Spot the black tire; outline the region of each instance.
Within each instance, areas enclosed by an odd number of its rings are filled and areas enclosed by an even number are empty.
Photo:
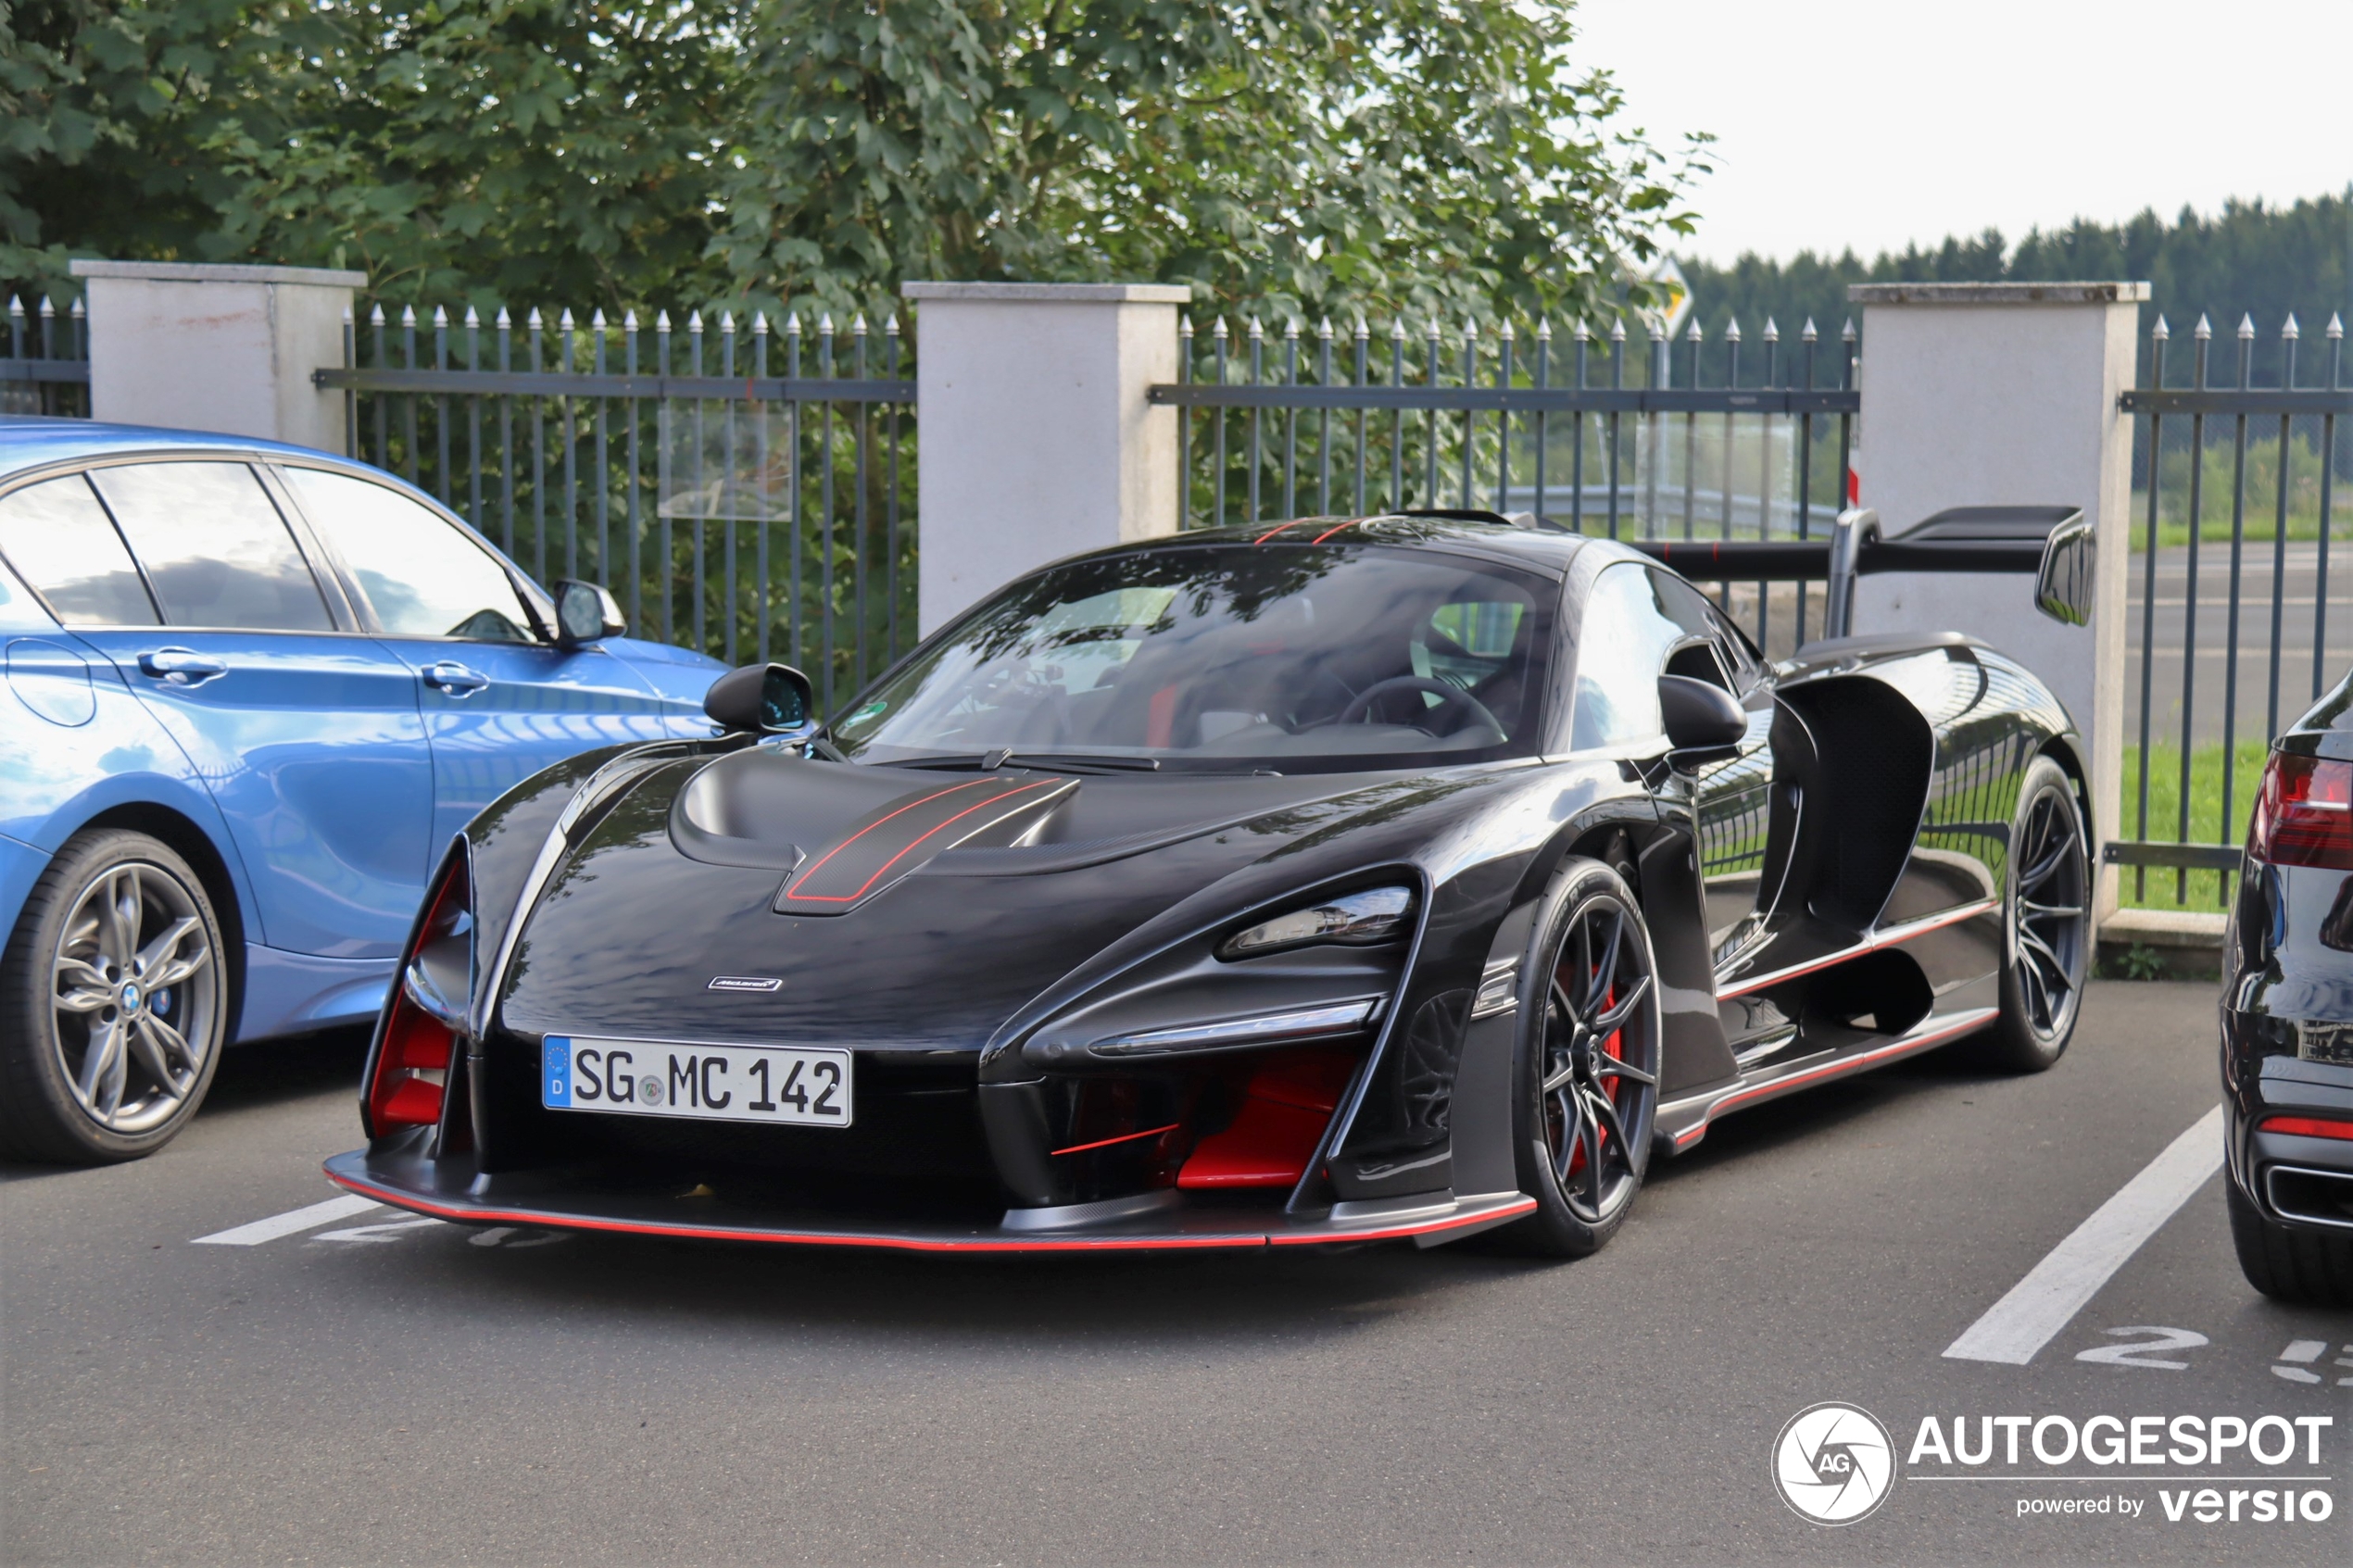
[[[2233,1178],[2226,1175],[2224,1185],[2234,1249],[2244,1276],[2258,1292],[2284,1303],[2353,1309],[2353,1232],[2335,1234],[2288,1226],[2266,1218]]]
[[[1988,1065],[2013,1073],[2047,1071],[2064,1054],[2077,1022],[2093,947],[2091,865],[2080,804],[2069,774],[2046,756],[2032,761],[2022,782],[2007,859],[1999,1018],[1974,1043],[1977,1056]]]
[[[196,1112],[213,1081],[234,1002],[219,919],[200,878],[179,854],[154,837],[130,831],[97,828],[74,836],[54,857],[28,897],[0,962],[0,1157],[69,1163],[115,1162],[144,1157],[170,1142]]]
[[[1559,1258],[1585,1257],[1604,1245],[1625,1221],[1646,1173],[1656,1110],[1661,1034],[1655,958],[1638,902],[1622,876],[1600,861],[1579,859],[1563,865],[1544,895],[1520,981],[1514,1070],[1514,1139],[1520,1190],[1536,1198],[1539,1209],[1500,1234],[1501,1242],[1525,1253]]]

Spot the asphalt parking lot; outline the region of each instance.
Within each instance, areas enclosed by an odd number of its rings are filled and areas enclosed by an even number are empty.
[[[2353,1556],[2353,1319],[2262,1301],[2233,1264],[2218,1176],[2187,1172],[2188,1196],[2023,1365],[1947,1356],[2006,1297],[2216,1105],[2210,987],[2101,983],[2063,1064],[2038,1079],[1991,1079],[1938,1056],[1727,1120],[1691,1155],[1657,1169],[1628,1228],[1594,1260],[1539,1266],[1486,1249],[1385,1248],[1330,1256],[952,1258],[763,1249],[461,1228],[375,1209],[286,1221],[286,1234],[240,1246],[193,1242],[331,1199],[318,1160],[358,1142],[348,1038],[233,1053],[204,1116],[159,1158],[110,1170],[11,1169],[0,1189],[4,1552],[9,1563],[2089,1562],[2343,1563]],[[1984,1418],[2279,1417],[2299,1445],[2288,1461],[1950,1462],[1917,1452],[1924,1417],[1975,1435]],[[1801,1519],[1774,1485],[1776,1436],[1802,1409],[1830,1399],[1860,1405],[1885,1425],[1903,1462],[1875,1512],[1837,1529]],[[2252,1499],[2289,1486],[2303,1499],[2293,1522]]]

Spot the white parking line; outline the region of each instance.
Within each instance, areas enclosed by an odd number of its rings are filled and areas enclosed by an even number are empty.
[[[250,1247],[308,1230],[382,1207],[376,1201],[354,1195],[346,1195],[196,1238],[191,1244]]]
[[[2222,1161],[2222,1108],[2217,1107],[2185,1131],[2053,1249],[2008,1292],[1943,1352],[1944,1358],[2026,1365],[2221,1166]]]

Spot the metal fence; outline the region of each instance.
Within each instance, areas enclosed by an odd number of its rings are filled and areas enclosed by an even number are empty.
[[[439,497],[538,577],[590,577],[612,587],[639,634],[698,648],[733,665],[780,658],[810,671],[827,711],[915,640],[913,378],[896,319],[874,333],[862,315],[844,334],[827,315],[807,334],[796,314],[777,332],[758,313],[741,332],[733,312],[720,311],[714,332],[692,310],[679,332],[665,310],[647,329],[633,310],[619,322],[530,310],[519,330],[503,307],[486,328],[472,309],[455,326],[438,307],[422,325],[409,307],[392,323],[377,305],[363,328],[346,327],[345,367],[318,371],[318,384],[345,391],[354,456],[400,474]]]
[[[2208,320],[2196,322],[2186,366],[2171,350],[2171,329],[2160,315],[2149,334],[2149,385],[2124,393],[2120,406],[2135,417],[2133,658],[2127,672],[2137,710],[2125,742],[2123,822],[2132,835],[2105,847],[2108,861],[2132,868],[2122,888],[2127,903],[2220,906],[2228,895],[2269,741],[2345,673],[2353,655],[2353,595],[2332,602],[2331,552],[2342,490],[2353,471],[2353,390],[2345,380],[2342,320],[2331,317],[2317,374],[2308,358],[2299,386],[2299,329],[2292,315],[2279,328],[2281,385],[2251,385],[2257,325],[2242,316],[2233,362],[2218,370]]]
[[[1851,321],[1830,346],[1807,320],[1795,354],[1784,357],[1778,327],[1768,319],[1743,368],[1743,333],[1735,320],[1712,348],[1695,322],[1680,342],[1620,320],[1600,337],[1579,322],[1561,354],[1548,321],[1523,334],[1511,325],[1425,323],[1416,339],[1401,319],[1378,339],[1361,320],[1344,343],[1324,320],[1306,343],[1297,320],[1283,325],[1277,346],[1253,316],[1238,348],[1223,318],[1213,323],[1205,349],[1189,317],[1180,327],[1180,382],[1152,387],[1151,401],[1179,408],[1182,526],[1211,527],[1319,514],[1457,507],[1538,513],[1572,530],[1628,539],[1821,538],[1845,498],[1859,398],[1854,385],[1858,337]],[[1806,640],[1819,609],[1805,583],[1723,584],[1724,600],[1768,652],[1785,653]]]
[[[30,310],[22,298],[8,299],[4,354],[0,354],[0,414],[89,417],[89,377],[87,325],[82,302],[76,298],[61,316],[48,296]]]

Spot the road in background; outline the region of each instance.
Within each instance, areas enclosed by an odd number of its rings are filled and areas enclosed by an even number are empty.
[[[2198,551],[2195,665],[2190,727],[2197,744],[2219,744],[2223,735],[2226,695],[2236,689],[2233,734],[2237,741],[2268,741],[2271,672],[2273,544],[2265,540],[2245,543],[2240,563],[2236,679],[2230,679],[2231,546],[2227,541],[2201,541]],[[2330,689],[2353,665],[2353,541],[2331,543],[2324,624],[2315,624],[2321,610],[2319,543],[2289,541],[2280,582],[2279,725],[2289,723],[2312,704],[2315,630],[2326,633],[2320,691]],[[2182,733],[2183,671],[2190,615],[2189,553],[2185,546],[2158,549],[2156,579],[2150,733],[2153,741],[2176,741]],[[2129,563],[2125,730],[2126,746],[2137,746],[2147,558],[2135,553]]]
[[[2099,984],[2069,1058],[2039,1078],[1985,1077],[1949,1052],[1725,1120],[1692,1155],[1657,1169],[1629,1224],[1601,1256],[1559,1266],[1461,1247],[1313,1255],[927,1258],[463,1229],[374,1209],[245,1247],[190,1242],[331,1198],[317,1161],[357,1142],[354,1042],[233,1052],[205,1115],[157,1159],[109,1170],[13,1173],[0,1193],[6,1558],[15,1563],[1448,1562],[2346,1562],[2353,1555],[2348,1315],[2276,1307],[2247,1289],[2233,1263],[2218,1178],[2207,1180],[2026,1366],[1946,1359],[1944,1348],[2218,1101],[2210,986]],[[2081,1462],[2012,1480],[1944,1480],[1963,1467],[1907,1462],[1876,1513],[1836,1530],[1801,1520],[1772,1483],[1775,1436],[1804,1407],[1837,1399],[1877,1415],[1907,1455],[1924,1416],[2332,1416],[2317,1470],[2334,1513],[2326,1523],[2168,1522],[2158,1494],[2255,1465],[2075,1483]],[[2020,1516],[2027,1501],[2137,1499],[2144,1512]]]

